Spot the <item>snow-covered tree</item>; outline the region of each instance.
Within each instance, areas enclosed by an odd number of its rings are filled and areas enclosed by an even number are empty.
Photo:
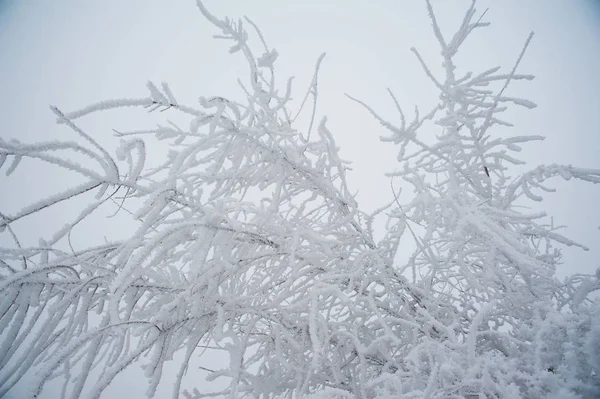
[[[316,121],[318,60],[315,75],[299,111],[291,111],[291,79],[281,85],[274,70],[278,52],[269,47],[252,20],[217,19],[198,1],[200,11],[250,67],[241,100],[202,96],[195,107],[179,103],[167,84],[148,84],[148,96],[141,98],[104,101],[70,113],[53,108],[58,123],[71,130],[77,139],[30,144],[0,140],[0,161],[9,176],[23,159],[35,159],[78,174],[82,183],[29,205],[13,215],[1,214],[0,228],[15,244],[0,250],[0,398],[19,385],[28,385],[34,398],[50,379],[64,378],[63,398],[98,397],[116,376],[132,364],[141,364],[149,381],[148,398],[155,395],[158,384],[173,384],[172,398],[228,397],[399,398],[498,398],[593,397],[600,395],[600,307],[589,295],[600,288],[600,276],[575,275],[560,283],[554,273],[561,260],[560,245],[579,245],[558,233],[544,212],[523,212],[528,201],[540,201],[551,177],[600,183],[600,171],[557,165],[541,166],[514,176],[520,144],[542,139],[536,136],[502,137],[510,123],[501,118],[508,106],[534,107],[533,102],[508,96],[510,83],[533,78],[517,71],[531,35],[509,72],[494,68],[476,74],[458,69],[454,57],[472,32],[486,25],[472,4],[453,36],[443,35],[428,0],[426,5],[441,52],[444,75],[436,77],[416,49],[412,50],[441,96],[432,111],[407,119],[396,101],[400,123],[391,123],[357,99],[389,132],[385,140],[399,146],[399,169],[389,175],[398,188],[414,191],[405,204],[393,183],[389,203],[370,215],[361,210],[346,179],[347,162],[341,159],[326,120]],[[80,127],[80,118],[126,106],[164,112],[167,120],[155,129],[115,133],[122,140],[114,156]],[[68,243],[78,224],[100,208],[111,204],[131,216],[137,227],[128,238],[75,251]],[[22,246],[11,225],[47,208],[92,192],[96,198],[68,223],[34,247]],[[169,148],[166,158],[148,166],[145,148],[153,138]],[[199,370],[208,373],[208,380],[226,380],[224,389],[210,393],[194,388]],[[222,353],[230,362],[222,370],[203,363],[205,351]],[[378,241],[373,228],[375,218],[387,218],[385,234]],[[248,25],[263,45],[258,54],[249,43]],[[397,254],[400,242],[412,241],[413,254]],[[175,381],[166,380],[163,371],[177,367]],[[307,125],[298,126],[299,113],[306,112]]]

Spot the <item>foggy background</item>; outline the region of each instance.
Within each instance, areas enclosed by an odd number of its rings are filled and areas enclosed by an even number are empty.
[[[52,103],[66,113],[102,99],[146,97],[146,81],[168,82],[179,103],[196,106],[198,96],[219,96],[244,99],[235,79],[247,80],[247,69],[241,54],[229,55],[229,43],[212,39],[212,35],[220,33],[202,17],[193,0],[53,0],[0,0],[0,138],[29,141],[76,138],[64,125],[57,125],[48,107]],[[438,101],[438,93],[426,77],[409,47],[415,46],[435,73],[441,71],[441,61],[424,2],[409,0],[332,0],[328,1],[206,0],[205,4],[215,16],[249,17],[260,27],[270,47],[277,49],[280,55],[275,67],[282,89],[288,76],[295,76],[293,94],[296,110],[312,77],[318,55],[327,52],[319,77],[319,118],[325,115],[344,159],[354,162],[349,177],[352,190],[358,190],[358,201],[362,209],[371,210],[393,199],[385,173],[398,167],[394,145],[378,141],[387,132],[360,107],[344,96],[344,92],[364,101],[391,122],[399,121],[385,88],[393,90],[410,119],[414,104],[425,112]],[[535,110],[514,109],[507,119],[515,125],[510,135],[546,135],[547,140],[526,146],[520,157],[528,162],[528,169],[540,164],[561,163],[590,168],[600,167],[600,0],[523,0],[479,1],[478,15],[489,7],[484,20],[492,23],[491,27],[475,31],[457,57],[459,72],[478,72],[499,65],[509,72],[530,30],[536,33],[518,72],[537,75],[535,81],[512,84],[505,94],[529,99],[539,104]],[[551,183],[559,192],[548,195],[534,210],[547,210],[557,224],[568,225],[565,235],[592,248],[587,252],[566,247],[561,276],[575,272],[594,272],[600,265],[600,187],[571,181],[564,184],[556,180]],[[11,214],[45,195],[74,184],[64,173],[25,160],[14,175],[6,178],[0,170],[0,212]],[[112,149],[118,142],[111,129],[134,130],[153,127],[153,116],[147,117],[142,109],[108,112],[77,121],[88,133]],[[63,205],[14,226],[23,243],[36,245],[40,235],[49,234],[64,224],[65,215],[72,215],[70,205]],[[130,231],[131,224],[123,213],[114,219],[96,218],[76,231],[75,246],[80,248],[100,231],[111,240]],[[432,1],[439,21],[446,35],[453,35],[471,1]],[[145,379],[132,384],[141,374],[138,370],[116,379],[103,397],[142,397],[146,389]],[[251,35],[258,56],[261,52],[260,42]],[[0,245],[8,245],[5,235],[0,235]],[[157,116],[164,120],[170,117],[168,111]],[[45,393],[52,399],[52,386]]]

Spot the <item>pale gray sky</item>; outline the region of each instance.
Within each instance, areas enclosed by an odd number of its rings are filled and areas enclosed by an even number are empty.
[[[239,96],[236,77],[246,78],[245,65],[239,56],[229,56],[227,44],[211,39],[216,30],[197,11],[194,0],[53,0],[0,0],[0,137],[29,141],[68,136],[69,132],[56,125],[47,105],[54,104],[66,111],[108,98],[145,96],[145,81],[168,81],[179,101],[193,104],[198,96]],[[414,103],[425,108],[437,100],[437,93],[424,76],[409,48],[417,47],[435,71],[441,63],[423,2],[412,0],[312,0],[308,1],[242,0],[206,0],[206,4],[216,15],[249,16],[260,26],[269,44],[279,51],[278,71],[281,82],[290,75],[295,75],[295,98],[300,100],[311,77],[315,61],[321,52],[328,52],[320,74],[321,115],[326,114],[344,158],[355,162],[351,180],[365,209],[372,209],[390,199],[389,182],[382,174],[396,168],[395,147],[377,142],[384,130],[359,107],[344,97],[344,92],[360,98],[391,119],[396,118],[385,91],[389,86],[408,110]],[[537,33],[519,71],[536,75],[535,81],[510,87],[510,94],[533,100],[540,106],[532,111],[518,110],[512,113],[513,134],[539,134],[547,136],[546,141],[527,148],[522,157],[533,164],[558,162],[600,169],[600,2],[593,0],[481,0],[477,8],[481,11],[490,8],[485,17],[493,25],[470,39],[460,58],[464,61],[458,68],[477,71],[500,65],[510,69],[529,31]],[[566,249],[566,267],[560,274],[578,270],[591,272],[600,266],[600,188],[571,182],[554,185],[564,191],[549,196],[540,206],[556,216],[556,223],[569,225],[569,236],[593,248],[588,254]],[[13,179],[0,176],[0,211],[9,213],[35,199],[39,190],[46,192],[65,183],[63,176],[50,170],[29,168]],[[145,128],[148,123],[142,113],[105,115],[83,125],[104,143],[113,141],[111,128]],[[448,34],[460,21],[469,1],[437,1],[433,3]],[[61,210],[43,216],[48,220],[25,223],[19,228],[26,239],[37,242],[37,233],[61,221]],[[146,388],[120,382],[113,390],[137,398]]]

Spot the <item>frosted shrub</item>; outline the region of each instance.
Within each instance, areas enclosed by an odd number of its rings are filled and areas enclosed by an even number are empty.
[[[275,72],[278,51],[269,47],[252,20],[217,19],[198,1],[200,11],[250,67],[240,100],[201,96],[197,105],[180,104],[167,84],[149,84],[146,98],[107,100],[70,113],[53,108],[58,122],[74,133],[74,141],[52,141],[32,144],[0,140],[0,161],[10,176],[21,160],[35,159],[79,174],[81,184],[29,205],[14,215],[2,215],[0,227],[15,243],[0,250],[0,397],[26,381],[32,397],[40,394],[45,383],[58,377],[64,378],[63,397],[99,397],[115,376],[133,364],[141,364],[149,383],[147,397],[154,396],[159,383],[173,384],[172,397],[444,398],[593,397],[600,394],[600,340],[599,307],[588,295],[600,288],[598,277],[579,275],[560,283],[553,274],[561,259],[559,245],[576,245],[545,222],[545,213],[525,213],[515,204],[540,200],[549,180],[556,177],[600,183],[600,171],[557,165],[539,166],[526,173],[512,177],[511,165],[524,163],[512,155],[537,136],[500,137],[495,128],[511,125],[501,117],[507,106],[535,107],[531,101],[508,96],[509,84],[533,78],[517,71],[531,35],[510,71],[493,68],[479,73],[458,73],[453,57],[472,32],[487,25],[471,5],[454,36],[441,33],[430,3],[426,3],[443,60],[444,76],[435,76],[416,49],[412,50],[441,95],[434,109],[409,117],[398,107],[399,124],[390,123],[357,99],[388,131],[384,140],[398,147],[398,170],[389,174],[415,195],[403,205],[395,192],[392,202],[371,215],[362,211],[346,181],[347,162],[341,159],[326,120],[316,121],[318,58],[316,71],[303,105],[310,123],[300,128],[290,107],[291,79],[281,86]],[[81,118],[124,106],[164,112],[166,121],[152,131],[116,132],[121,142],[114,156],[78,126]],[[137,228],[124,240],[109,241],[78,251],[63,250],[77,224],[102,206],[115,202],[118,212],[130,212]],[[11,225],[40,211],[92,191],[96,197],[78,216],[34,247],[22,246]],[[208,394],[193,387],[199,367],[213,380],[226,381],[224,389]],[[160,140],[169,150],[165,158],[148,167],[146,148],[150,140]],[[201,361],[207,349],[229,359],[226,368],[216,370]],[[396,257],[400,240],[413,240],[414,252],[402,263]],[[375,217],[388,217],[384,238],[375,240],[372,227]],[[263,48],[256,54],[246,26],[258,35]],[[164,381],[164,369],[176,369],[175,381]],[[187,121],[185,128],[171,121],[168,115]],[[82,165],[68,154],[89,158]]]

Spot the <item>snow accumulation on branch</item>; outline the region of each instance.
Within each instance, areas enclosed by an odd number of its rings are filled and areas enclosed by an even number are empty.
[[[508,96],[510,84],[534,78],[517,71],[533,35],[529,36],[509,73],[496,68],[458,75],[454,57],[468,37],[487,25],[472,3],[455,34],[448,36],[440,29],[430,0],[425,1],[442,58],[443,74],[437,77],[417,49],[412,50],[427,76],[440,92],[440,102],[432,109],[409,120],[390,90],[400,117],[400,126],[386,120],[364,102],[354,99],[388,131],[382,140],[398,147],[398,169],[389,175],[415,194],[406,204],[397,198],[371,215],[362,211],[346,180],[348,162],[342,159],[325,119],[316,122],[318,70],[324,55],[316,63],[315,73],[299,110],[291,110],[292,79],[280,84],[275,70],[279,52],[269,47],[257,25],[249,19],[220,19],[198,1],[199,12],[220,32],[214,37],[230,42],[230,53],[240,53],[249,68],[242,101],[202,96],[194,107],[179,103],[168,85],[148,83],[148,97],[102,101],[68,113],[53,107],[57,122],[74,133],[73,141],[53,141],[28,144],[0,139],[0,167],[8,160],[7,175],[31,158],[78,175],[83,182],[45,198],[38,198],[15,214],[0,213],[0,229],[15,245],[0,248],[0,398],[20,390],[20,397],[43,397],[45,383],[54,379],[64,380],[62,398],[98,398],[115,377],[131,365],[141,365],[149,382],[147,397],[155,397],[159,385],[173,386],[172,397],[287,398],[495,398],[600,397],[600,306],[592,294],[600,289],[600,276],[574,275],[561,282],[554,276],[561,259],[560,245],[580,245],[561,235],[543,212],[523,213],[522,202],[541,200],[550,177],[600,183],[600,171],[559,165],[539,166],[524,174],[512,176],[512,165],[526,163],[515,156],[522,144],[543,139],[537,136],[499,137],[497,126],[512,126],[500,115],[510,106],[533,108],[533,102]],[[154,129],[114,133],[122,140],[114,156],[75,123],[89,115],[127,106],[176,113],[190,123],[185,129],[168,121]],[[78,224],[102,207],[114,206],[113,211],[130,213],[137,229],[125,238],[75,251],[69,241]],[[96,196],[80,213],[34,247],[23,246],[13,228],[17,222],[92,191]],[[150,169],[145,148],[153,137],[169,148],[168,156]],[[414,241],[413,252],[401,263],[397,256],[400,240]],[[378,241],[373,234],[373,219],[387,217],[386,231]],[[219,370],[204,360],[207,351],[230,360]],[[264,49],[256,57],[246,25],[250,25]],[[215,392],[197,379],[201,370],[209,381],[224,381]],[[297,117],[309,111],[309,126],[298,126]],[[165,370],[176,368],[175,380],[165,378]]]

